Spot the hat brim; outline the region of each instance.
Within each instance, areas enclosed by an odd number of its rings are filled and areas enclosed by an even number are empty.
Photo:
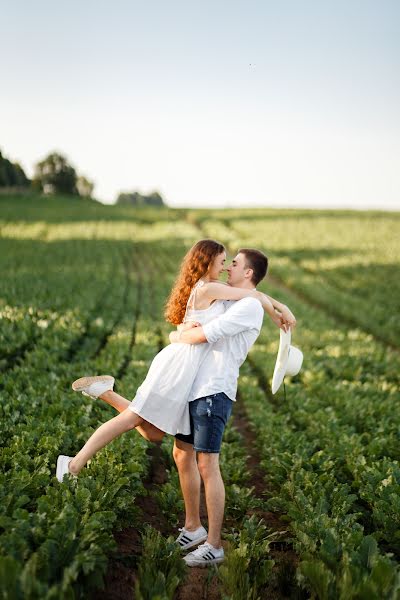
[[[289,358],[289,353],[291,342],[291,330],[289,329],[285,333],[281,328],[280,333],[280,343],[272,380],[271,390],[274,395],[278,390],[282,383],[286,372],[287,363]]]

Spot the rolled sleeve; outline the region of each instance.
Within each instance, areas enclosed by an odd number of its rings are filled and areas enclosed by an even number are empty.
[[[230,337],[247,330],[254,329],[259,332],[261,328],[263,317],[263,309],[261,304],[256,298],[245,298],[236,302],[222,315],[216,318],[203,326],[203,332],[208,342],[213,343],[223,337]]]

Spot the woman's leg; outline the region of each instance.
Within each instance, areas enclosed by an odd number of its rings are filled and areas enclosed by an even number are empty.
[[[161,442],[166,432],[164,432],[145,420],[144,419],[140,425],[136,426],[136,430],[147,440],[153,442]],[[113,407],[120,413],[124,412],[130,406],[130,401],[111,390],[109,390],[100,395],[99,398],[100,398]]]
[[[109,390],[98,396],[103,400],[114,408],[120,413],[127,409],[130,404],[130,401],[111,390]]]
[[[130,410],[125,410],[117,416],[103,424],[96,430],[76,456],[69,462],[69,469],[72,474],[78,474],[83,467],[85,466],[89,459],[93,457],[96,452],[105,446],[114,439],[123,433],[131,430],[143,423],[143,419],[135,413]]]

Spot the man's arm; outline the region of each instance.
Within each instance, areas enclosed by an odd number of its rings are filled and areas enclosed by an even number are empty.
[[[229,337],[250,329],[260,330],[262,324],[263,314],[263,310],[260,302],[253,298],[245,298],[234,303],[225,313],[206,324],[181,333],[173,332],[169,335],[171,343],[179,342],[195,344],[207,342],[212,343],[223,337]]]
[[[169,338],[171,343],[179,343],[177,342],[192,344],[198,344],[208,342],[204,334],[202,326],[198,326],[192,328],[185,331],[173,331],[169,334]]]

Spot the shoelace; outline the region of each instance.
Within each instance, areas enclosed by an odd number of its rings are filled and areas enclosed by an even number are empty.
[[[207,551],[211,550],[213,547],[208,542],[202,543],[204,544],[199,545],[197,549],[193,551],[193,555],[197,558],[197,557],[202,558],[203,552],[206,549],[207,549]]]
[[[184,531],[186,533],[184,534],[189,534],[189,537],[192,533],[192,535],[196,532],[192,531],[190,531],[186,530],[183,526],[182,528],[178,528],[179,533],[180,532]]]

